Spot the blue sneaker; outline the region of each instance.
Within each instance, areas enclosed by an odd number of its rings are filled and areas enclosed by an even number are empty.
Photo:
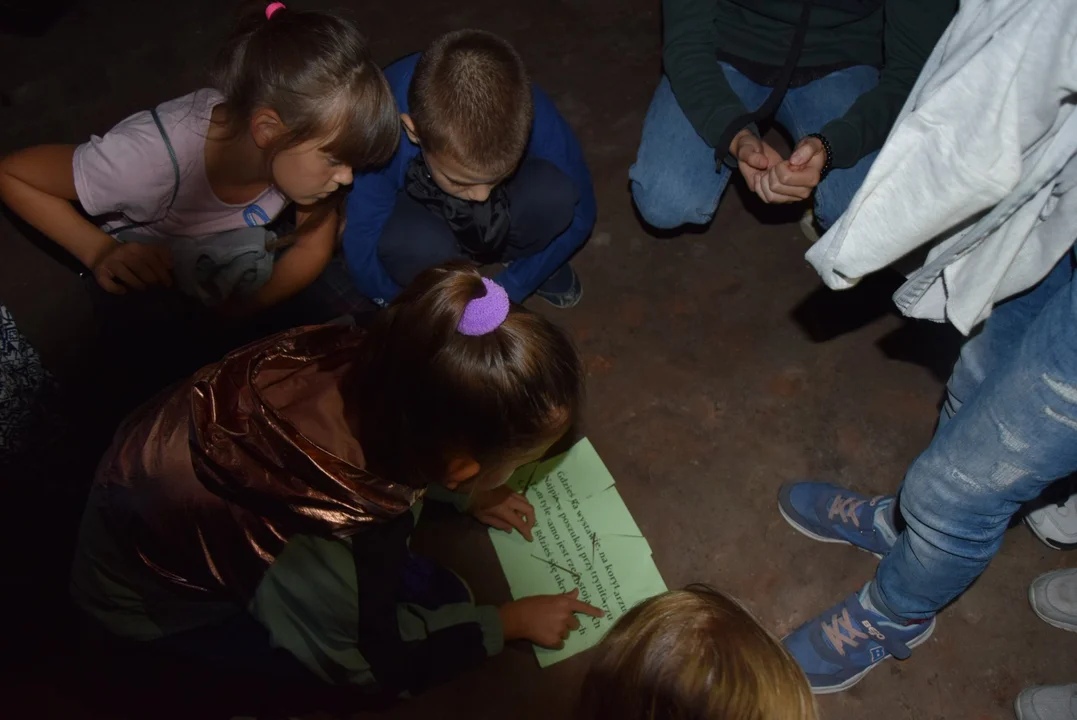
[[[893,523],[895,496],[868,497],[829,483],[817,482],[799,482],[783,485],[779,493],[779,509],[781,514],[792,527],[803,534],[821,542],[849,544],[882,558],[896,544],[897,536]]]
[[[582,285],[578,276],[569,263],[565,263],[557,270],[536,290],[535,295],[541,298],[557,308],[564,309],[573,307],[579,303],[582,297]]]
[[[912,624],[895,622],[875,610],[869,597],[870,581],[858,592],[851,594],[840,603],[813,620],[806,623],[783,639],[783,643],[802,668],[814,694],[827,694],[847,690],[857,683],[874,667],[889,657],[904,659],[909,657],[912,649],[926,641],[935,629],[935,619]]]

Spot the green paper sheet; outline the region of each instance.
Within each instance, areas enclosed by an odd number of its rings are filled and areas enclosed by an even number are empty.
[[[511,535],[491,528],[490,535],[514,598],[562,593],[578,587],[580,599],[607,611],[601,620],[578,614],[582,627],[572,632],[560,651],[534,647],[539,664],[544,668],[596,645],[621,615],[643,600],[668,590],[653,560],[650,547],[621,498],[614,481],[589,441],[584,438],[566,453],[546,461],[520,467],[509,480],[510,487],[523,492],[536,509],[535,542],[528,543],[516,530]]]

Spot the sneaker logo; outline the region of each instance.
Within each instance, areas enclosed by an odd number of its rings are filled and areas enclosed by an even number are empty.
[[[870,662],[875,663],[885,659],[886,655],[885,650],[880,646],[873,646],[870,651]]]
[[[875,628],[868,620],[863,620],[861,624],[867,631],[870,636],[881,642],[886,640],[886,636]]]

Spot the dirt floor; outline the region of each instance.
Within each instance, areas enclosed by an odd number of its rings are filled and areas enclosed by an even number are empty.
[[[673,237],[658,238],[642,227],[632,209],[626,182],[650,96],[659,76],[660,16],[658,0],[553,0],[452,2],[369,0],[353,4],[382,62],[418,49],[442,31],[473,25],[501,33],[514,43],[582,140],[595,181],[600,213],[593,237],[575,262],[586,289],[582,305],[555,316],[575,333],[589,369],[586,432],[606,462],[647,538],[669,587],[704,581],[741,597],[778,635],[791,630],[870,578],[876,560],[849,547],[819,545],[789,529],[776,510],[777,488],[792,478],[823,478],[868,491],[891,492],[931,436],[943,382],[959,341],[947,328],[904,322],[887,303],[896,279],[880,276],[843,295],[827,292],[802,258],[807,246],[793,212],[770,214],[734,189],[727,195],[711,228]],[[34,504],[85,484],[110,416],[82,407],[86,431],[60,452],[73,475],[30,488],[25,478],[3,477],[9,570],[2,584],[6,647],[0,691],[0,717],[208,718],[257,713],[261,691],[246,699],[218,701],[211,681],[181,669],[163,680],[126,682],[128,674],[78,639],[62,596],[65,546],[78,511],[38,513]],[[0,153],[41,142],[79,142],[133,112],[195,89],[229,19],[224,3],[208,0],[168,3],[99,0],[77,3],[38,39],[0,34]],[[825,719],[1011,719],[1013,698],[1026,685],[1070,682],[1077,678],[1077,638],[1040,623],[1028,606],[1025,588],[1041,572],[1077,564],[1077,556],[1050,551],[1019,527],[981,580],[941,616],[935,636],[906,662],[887,661],[850,692],[818,700]],[[77,398],[96,382],[88,359],[97,335],[86,288],[78,275],[20,228],[0,219],[0,295],[49,366]],[[527,646],[513,646],[472,673],[380,713],[356,710],[332,716],[406,718],[567,718],[588,659],[585,655],[541,671]],[[507,588],[483,529],[462,517],[441,517],[426,526],[424,540],[471,581],[481,601],[507,601]],[[41,576],[25,569],[44,564],[50,571]]]

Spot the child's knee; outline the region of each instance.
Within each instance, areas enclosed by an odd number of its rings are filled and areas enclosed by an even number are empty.
[[[378,241],[377,257],[388,274],[398,285],[405,286],[422,270],[459,257],[457,242],[446,222],[419,204],[406,198],[400,198]]]
[[[538,159],[528,159],[521,168],[517,179],[525,186],[510,189],[511,210],[514,222],[519,219],[533,227],[545,228],[544,234],[554,237],[569,227],[573,221],[580,196],[580,191],[573,179],[550,162]]]

